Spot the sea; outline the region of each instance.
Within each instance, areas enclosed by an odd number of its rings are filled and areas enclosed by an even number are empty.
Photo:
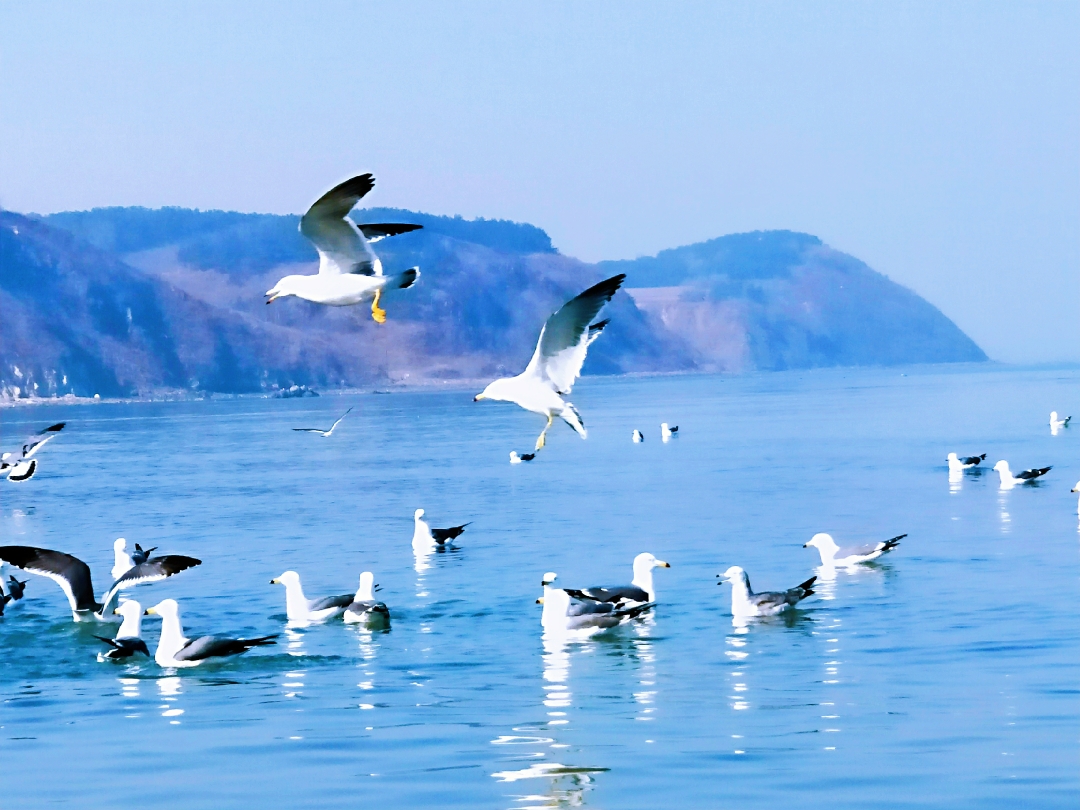
[[[194,669],[173,671],[142,657],[124,664],[96,660],[114,626],[74,623],[58,585],[30,575],[25,598],[0,616],[0,808],[159,808],[774,808],[1075,808],[1080,797],[1080,527],[1075,486],[1080,476],[1080,423],[1051,435],[1048,412],[1080,413],[1080,370],[977,365],[839,369],[724,376],[584,377],[572,394],[590,432],[584,441],[560,422],[535,460],[511,466],[508,453],[530,451],[544,420],[508,404],[474,401],[466,387],[306,398],[36,405],[0,411],[0,442],[6,450],[53,421],[68,427],[39,453],[39,472],[25,485],[0,481],[0,542],[65,550],[90,564],[98,594],[108,587],[114,539],[202,559],[202,566],[127,593],[147,607],[167,597],[178,600],[186,634],[279,635],[278,644]],[[655,571],[657,606],[644,617],[584,640],[546,639],[540,625],[541,577],[551,570],[565,587],[629,583],[633,557],[646,550],[672,565]],[[372,571],[392,615],[389,631],[374,631],[336,622],[289,627],[282,588],[269,582],[286,570],[297,570],[309,597],[353,592],[361,571]],[[818,573],[814,594],[787,617],[732,623],[730,588],[716,577],[733,564],[745,568],[756,590],[787,589]],[[817,553],[802,544],[824,530],[844,545],[907,535],[887,557],[853,571],[818,571]],[[438,528],[470,523],[451,551],[417,557],[410,546],[416,507]],[[991,466],[1001,458],[1017,469],[1053,466],[1039,482],[1003,491]],[[947,452],[988,455],[980,468],[951,477],[945,461]],[[350,406],[353,410],[329,439],[292,428],[327,427]],[[142,631],[153,652],[160,622],[148,615]],[[662,443],[659,425],[678,424],[678,438]]]

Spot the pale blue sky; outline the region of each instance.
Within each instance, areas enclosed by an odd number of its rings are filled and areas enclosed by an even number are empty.
[[[929,298],[997,359],[1020,362],[1080,361],[1080,3],[518,3],[88,3],[4,2],[0,9],[0,206],[43,213],[108,205],[174,205],[267,212],[300,212],[326,187],[356,172],[373,171],[379,181],[370,204],[531,222],[548,230],[560,251],[588,260],[627,258],[736,231],[785,227],[815,234]]]

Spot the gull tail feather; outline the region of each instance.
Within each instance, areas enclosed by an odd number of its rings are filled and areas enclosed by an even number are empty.
[[[415,284],[420,276],[420,271],[418,267],[413,267],[403,272],[392,278],[391,282],[388,286],[392,288],[405,289],[409,288]]]
[[[579,413],[573,405],[568,402],[560,415],[560,417],[584,439],[587,438],[587,432]]]

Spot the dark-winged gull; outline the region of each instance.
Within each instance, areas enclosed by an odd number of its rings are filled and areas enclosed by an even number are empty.
[[[960,457],[954,452],[950,452],[947,457],[948,464],[950,471],[957,471],[978,466],[986,457],[985,453],[976,456]]]
[[[644,435],[639,429],[634,429],[632,433],[632,441],[635,443],[642,443],[644,440]]]
[[[992,468],[999,473],[1001,488],[1005,489],[1010,488],[1018,484],[1030,483],[1043,476],[1050,471],[1053,467],[1036,468],[1028,469],[1013,475],[1006,460],[1001,460]]]
[[[799,602],[815,592],[810,588],[818,577],[812,577],[787,591],[754,593],[747,574],[740,566],[732,566],[719,576],[723,578],[719,585],[726,581],[732,584],[732,613],[734,617],[739,618],[774,615],[791,609]]]
[[[802,547],[807,548],[812,547],[818,550],[822,565],[828,567],[847,567],[874,560],[886,553],[892,551],[907,534],[903,534],[877,543],[855,546],[839,547],[833,537],[826,533],[817,533]]]
[[[448,528],[431,528],[423,518],[425,509],[417,509],[414,513],[414,534],[412,542],[414,549],[420,550],[429,549],[433,547],[444,547],[449,542],[459,537],[471,522]]]
[[[162,667],[187,668],[198,666],[210,659],[236,655],[258,646],[276,645],[277,634],[248,639],[206,635],[191,639],[184,637],[177,602],[172,599],[166,599],[145,611],[149,615],[159,615],[162,619],[160,639],[154,656],[156,662]]]
[[[530,453],[518,454],[517,451],[510,451],[510,464],[519,464],[525,462],[532,461],[535,457],[537,453]]]
[[[292,428],[293,431],[302,432],[311,432],[319,434],[324,437],[328,438],[332,436],[333,432],[340,423],[353,409],[351,406],[342,416],[337,419],[329,429],[313,428]]]
[[[524,409],[546,417],[547,423],[534,445],[537,451],[545,446],[547,432],[556,416],[560,417],[584,439],[587,433],[580,415],[572,404],[563,400],[561,396],[569,394],[581,371],[589,346],[602,332],[609,320],[592,322],[606,303],[610,301],[625,279],[625,274],[618,274],[591,287],[565,304],[548,319],[543,327],[533,356],[524,372],[515,377],[498,379],[489,384],[484,391],[474,397],[474,401],[491,400],[512,402]]]
[[[151,657],[148,648],[141,636],[141,623],[143,612],[141,604],[134,600],[124,600],[114,609],[114,613],[124,618],[114,638],[96,636],[94,637],[111,647],[108,651],[98,654],[98,661],[115,661],[130,658],[139,653]]]
[[[567,590],[550,587],[556,578],[555,572],[546,572],[542,580],[544,594],[536,601],[543,605],[541,624],[545,631],[555,633],[571,633],[585,636],[617,626],[625,620],[635,617],[654,607],[652,602],[625,606],[610,602],[574,599]]]
[[[369,244],[385,237],[405,233],[419,229],[420,225],[386,223],[358,225],[346,216],[362,197],[375,186],[372,174],[364,174],[350,179],[333,188],[316,201],[301,219],[300,232],[316,246],[320,261],[318,275],[287,275],[267,292],[267,305],[278,298],[291,295],[320,304],[335,306],[352,306],[370,299],[372,319],[381,324],[386,321],[386,312],[378,305],[384,290],[410,288],[421,274],[416,266],[394,276],[384,276],[382,264]]]
[[[344,613],[344,622],[348,624],[362,624],[372,627],[384,627],[389,625],[390,615],[388,608],[383,602],[376,601],[373,596],[373,584],[374,580],[372,572],[365,571],[360,574],[358,589]]]
[[[29,480],[36,473],[38,461],[33,457],[44,445],[64,429],[66,423],[62,422],[49,426],[28,438],[19,450],[4,453],[0,458],[0,474],[5,474],[8,480],[14,482],[23,482]]]
[[[1068,416],[1063,419],[1059,419],[1057,411],[1052,411],[1050,414],[1049,424],[1052,430],[1056,432],[1059,429],[1067,427],[1072,417]]]
[[[656,601],[656,594],[653,579],[653,569],[658,567],[671,568],[670,564],[656,558],[652,553],[640,553],[633,560],[633,578],[630,585],[606,587],[593,587],[582,589],[564,589],[573,599],[615,603],[621,607]]]
[[[71,555],[58,551],[26,546],[1,546],[0,559],[16,567],[51,579],[59,585],[67,597],[75,621],[112,621],[112,612],[120,591],[127,588],[159,581],[201,564],[199,559],[182,555],[164,555],[134,566],[114,581],[99,603],[95,598],[90,569],[86,563]]]
[[[287,616],[290,622],[321,622],[341,615],[353,600],[352,594],[337,595],[316,599],[307,599],[303,592],[298,572],[289,570],[269,582],[273,584],[280,584],[285,587]]]
[[[664,442],[668,441],[672,438],[677,437],[679,428],[677,425],[672,427],[667,423],[661,423],[661,437]]]

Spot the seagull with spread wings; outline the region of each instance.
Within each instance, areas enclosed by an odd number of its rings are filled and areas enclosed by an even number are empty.
[[[310,432],[317,433],[324,437],[328,438],[331,436],[338,425],[353,409],[351,406],[341,417],[337,419],[329,429],[313,428],[292,428],[293,431],[304,432]]]
[[[355,177],[336,186],[315,202],[301,219],[299,231],[315,245],[320,259],[318,275],[285,275],[267,294],[267,305],[282,296],[295,296],[315,303],[333,306],[352,306],[371,299],[372,319],[381,324],[386,321],[386,311],[378,306],[384,290],[410,288],[420,276],[419,268],[414,267],[393,276],[384,275],[382,263],[371,248],[371,243],[386,237],[418,230],[423,226],[412,224],[383,223],[358,225],[346,216],[353,208],[374,186],[374,177],[370,173]]]
[[[64,429],[66,422],[52,425],[33,435],[24,442],[20,450],[4,453],[0,459],[0,474],[6,474],[8,480],[14,482],[23,482],[31,479],[37,470],[37,460],[33,457],[40,450],[42,446],[53,438]]]
[[[565,304],[547,320],[542,330],[533,356],[525,371],[515,377],[498,379],[489,384],[483,392],[474,397],[474,402],[486,399],[512,402],[527,410],[547,417],[547,423],[537,440],[534,450],[538,451],[545,446],[547,432],[556,416],[560,417],[584,439],[588,433],[576,408],[561,398],[569,393],[580,374],[589,346],[600,335],[609,321],[592,322],[605,304],[610,301],[625,279],[625,274],[620,274],[596,284]]]

